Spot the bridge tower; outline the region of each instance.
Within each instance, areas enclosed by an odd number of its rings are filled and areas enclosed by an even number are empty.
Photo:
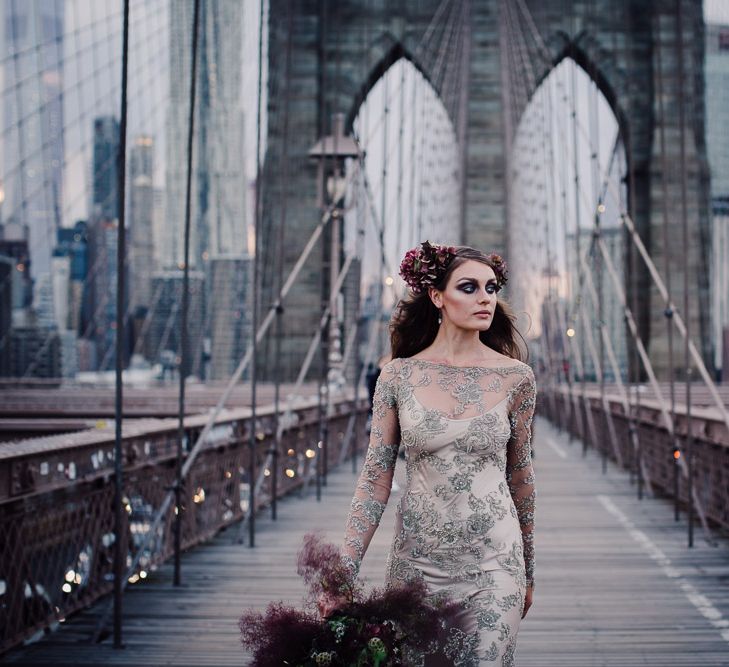
[[[683,273],[688,270],[690,312],[684,315],[705,361],[710,363],[708,258],[709,234],[709,177],[704,139],[703,29],[701,1],[651,2],[644,0],[514,0],[507,9],[502,0],[396,0],[353,0],[335,3],[271,0],[268,29],[268,107],[267,144],[262,193],[262,307],[273,304],[274,257],[282,204],[287,208],[283,275],[289,271],[322,214],[317,205],[316,165],[307,160],[307,151],[320,136],[329,133],[332,113],[344,113],[351,122],[370,88],[397,58],[408,57],[440,94],[463,146],[462,213],[458,222],[462,242],[489,250],[509,252],[509,224],[507,212],[509,150],[520,118],[537,86],[562,59],[570,57],[591,76],[614,110],[628,153],[630,210],[639,232],[660,271],[667,253],[672,267],[673,301],[680,309],[683,303]],[[294,377],[320,316],[320,279],[316,268],[308,268],[288,297],[281,335],[284,375]],[[663,301],[638,258],[638,325],[659,378],[667,379],[668,348]],[[442,58],[455,58],[455,37],[435,32],[465,30],[459,37],[466,45],[460,90],[453,91],[449,76],[433,76]],[[506,63],[516,35],[521,43],[519,56],[536,74],[528,86],[516,85]],[[686,179],[687,215],[692,233],[688,249],[680,242],[682,177]],[[685,101],[685,171],[681,171],[681,95]],[[663,198],[668,197],[669,247],[663,247]],[[682,42],[677,46],[677,14],[682,14]],[[658,139],[661,120],[666,139],[663,152]],[[659,112],[659,85],[663,95],[663,116]],[[279,178],[286,161],[288,178]],[[460,12],[458,25],[448,17]],[[274,352],[270,339],[265,358]],[[685,66],[682,78],[678,64],[680,58]],[[634,277],[625,275],[626,287]]]

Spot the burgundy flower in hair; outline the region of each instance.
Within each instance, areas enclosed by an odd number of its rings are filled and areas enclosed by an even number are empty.
[[[508,280],[508,268],[504,259],[496,253],[491,253],[488,257],[488,259],[493,265],[496,276],[498,287],[502,287]]]
[[[417,247],[410,250],[406,253],[400,267],[400,275],[408,285],[414,294],[418,294],[440,282],[455,256],[456,247],[433,244],[426,240]]]

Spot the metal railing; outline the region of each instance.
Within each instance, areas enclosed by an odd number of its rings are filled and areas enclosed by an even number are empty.
[[[556,426],[616,463],[622,460],[622,466],[644,482],[654,493],[676,499],[674,437],[668,430],[661,407],[657,402],[642,402],[640,407],[628,406],[628,410],[619,396],[609,397],[605,402],[606,410],[597,390],[588,392],[583,397],[578,391],[571,395],[567,390],[549,389],[540,392],[538,411]],[[691,443],[686,447],[682,445],[680,455],[692,458],[692,473],[694,477],[694,504],[700,503],[699,509],[709,523],[729,530],[729,434],[722,415],[715,410],[694,408],[691,418]],[[675,424],[675,436],[682,444],[688,440],[686,415],[677,409]],[[678,485],[677,499],[684,509],[689,508],[689,481],[683,474]]]
[[[114,427],[5,444],[0,451],[0,653],[7,650],[112,591],[113,585],[113,555],[115,540],[121,540],[128,565],[138,558],[139,564],[128,579],[134,585],[173,555],[174,504],[168,510],[152,536],[148,535],[153,520],[176,477],[177,419],[125,421],[123,434],[125,523],[119,536],[114,531]],[[225,411],[214,424],[182,491],[182,547],[188,548],[211,538],[221,529],[245,518],[249,497],[249,440],[252,426],[249,408]],[[320,420],[317,398],[300,400],[281,436],[277,467],[266,475],[264,466],[276,438],[276,418],[272,409],[258,409],[256,419],[256,469],[264,470],[260,492],[256,494],[256,511],[269,504],[273,488],[278,498],[303,487],[316,474]],[[351,413],[356,415],[352,441],[347,445],[350,453],[362,448],[368,402],[347,397],[334,403],[328,418],[330,441],[326,451],[331,469],[339,463],[340,451],[346,444]],[[187,454],[209,419],[206,414],[185,418],[185,450]]]

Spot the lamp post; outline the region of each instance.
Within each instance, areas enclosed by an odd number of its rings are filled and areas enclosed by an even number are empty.
[[[359,156],[358,147],[352,138],[344,134],[344,114],[335,114],[332,119],[332,134],[321,138],[309,151],[309,157],[316,160],[318,164],[317,182],[318,204],[323,210],[330,209],[330,223],[325,230],[322,258],[322,317],[329,307],[329,315],[321,333],[322,355],[322,380],[320,388],[320,426],[319,457],[317,463],[317,499],[320,495],[321,480],[326,484],[328,461],[328,415],[323,413],[329,412],[331,385],[343,387],[342,350],[342,339],[340,325],[339,295],[334,293],[340,268],[343,218],[343,201],[346,193],[345,160]]]

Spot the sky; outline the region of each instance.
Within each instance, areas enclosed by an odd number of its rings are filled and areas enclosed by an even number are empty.
[[[729,24],[729,0],[704,0],[704,16],[706,22]]]

